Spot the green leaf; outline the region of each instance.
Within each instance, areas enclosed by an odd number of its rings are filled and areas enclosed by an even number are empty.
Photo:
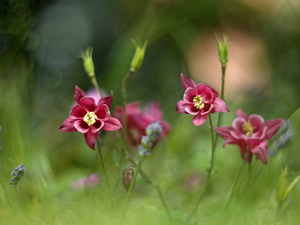
[[[283,201],[285,201],[295,186],[300,180],[300,176],[297,177],[292,181],[287,188],[283,197]]]

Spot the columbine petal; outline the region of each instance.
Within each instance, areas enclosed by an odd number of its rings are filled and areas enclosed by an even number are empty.
[[[196,87],[196,86],[195,82],[191,79],[182,74],[181,75],[181,81],[183,89],[185,90],[190,87],[190,88],[195,89]]]
[[[250,151],[257,157],[257,158],[265,164],[267,164],[268,158],[268,151],[267,149],[268,145],[267,141],[264,141],[262,142]]]
[[[69,117],[64,121],[64,122],[59,129],[64,132],[75,132],[76,130],[75,126],[74,128],[74,123],[76,120],[76,119]]]
[[[98,120],[98,118],[94,124],[90,126],[90,130],[92,133],[96,133],[97,132],[104,126],[104,122],[102,120]]]
[[[227,140],[231,140],[234,139],[232,135],[231,136],[231,132],[235,131],[235,129],[233,127],[229,126],[224,126],[222,127],[218,127],[214,129],[223,139],[227,141]]]
[[[185,107],[189,105],[189,103],[188,103],[183,100],[182,100],[178,102],[176,106],[176,109],[178,113],[186,113],[187,114],[186,110],[185,112]]]
[[[243,118],[246,122],[248,119],[248,115],[241,110],[242,109],[237,109],[236,113],[236,117],[239,118]]]
[[[74,98],[79,105],[80,101],[81,98],[86,96],[83,90],[81,89],[77,86],[75,88],[75,93]]]
[[[74,124],[74,126],[79,132],[83,133],[87,133],[89,131],[89,127],[87,123],[85,121],[81,120],[77,120]]]
[[[93,133],[90,131],[86,133],[84,133],[85,140],[87,144],[91,149],[95,150],[95,144],[97,140],[98,136],[98,132],[94,133]]]
[[[270,139],[277,133],[281,126],[284,121],[283,119],[274,119],[266,121],[264,126],[267,127],[266,133],[265,134],[265,138],[269,140]]]
[[[104,104],[105,105],[97,106],[97,107],[95,111],[96,112],[94,112],[98,119],[100,119],[104,121],[106,121],[110,116],[110,112],[108,106]]]
[[[87,111],[87,110],[83,108],[83,107],[79,105],[75,105],[71,111],[70,114],[71,117],[78,118],[82,118],[86,115]]]
[[[110,96],[101,98],[98,103],[98,106],[102,106],[100,105],[105,104],[109,107],[107,108],[110,108],[113,100],[113,93],[112,90]]]
[[[193,115],[197,115],[199,112],[200,114],[199,109],[195,108],[193,103],[189,103],[187,104],[186,105],[184,109],[186,113]]]
[[[148,113],[148,115],[152,115],[155,119],[155,120],[160,121],[162,118],[162,111],[160,109],[159,104],[158,102],[154,102],[152,103],[151,103],[145,106],[144,111]]]
[[[238,117],[235,119],[234,120],[232,125],[235,130],[239,133],[245,135],[245,133],[243,129],[243,124],[246,122],[244,118]]]
[[[80,100],[80,105],[88,111],[91,112],[93,112],[95,109],[96,108],[95,101],[92,97],[82,97]]]
[[[215,98],[215,100],[213,102],[213,110],[211,111],[216,112],[222,112],[229,113],[229,110],[226,104],[223,100],[219,98]]]
[[[111,117],[109,119],[105,121],[105,123],[103,127],[103,130],[110,131],[114,131],[119,129],[123,126],[122,125],[118,119]]]
[[[201,115],[199,112],[196,116],[195,115],[192,121],[195,126],[199,126],[203,124],[207,119],[208,114]]]
[[[260,130],[264,122],[264,120],[261,116],[254,114],[253,114],[249,116],[248,119],[252,126],[255,127],[254,131],[253,131],[254,133]]]
[[[183,99],[184,101],[193,103],[193,100],[194,98],[197,94],[195,90],[191,88],[187,88],[184,94]]]

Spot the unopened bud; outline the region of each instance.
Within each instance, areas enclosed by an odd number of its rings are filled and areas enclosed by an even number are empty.
[[[228,61],[228,45],[227,38],[225,35],[223,38],[223,42],[222,44],[220,40],[219,40],[217,36],[216,36],[218,44],[219,60],[222,66],[226,68],[226,65]]]
[[[93,48],[92,47],[88,47],[85,51],[82,51],[79,57],[83,59],[83,65],[86,72],[89,76],[94,76],[95,74],[94,69],[94,65],[92,57]]]
[[[142,44],[140,40],[138,38],[136,41],[134,40],[131,41],[134,43],[136,50],[133,58],[131,62],[131,66],[130,71],[134,72],[139,69],[141,65],[144,58],[144,56],[146,48],[148,41],[145,41],[144,45],[142,47]]]
[[[18,186],[19,180],[20,182],[22,175],[23,177],[26,170],[24,164],[21,164],[21,165],[15,168],[11,173],[12,177],[13,176],[10,180],[10,183],[12,187],[17,186]]]
[[[132,165],[127,168],[123,170],[123,177],[122,179],[124,188],[128,191],[134,176],[135,170],[134,166]]]

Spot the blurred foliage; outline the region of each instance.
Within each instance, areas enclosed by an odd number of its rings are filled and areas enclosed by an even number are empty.
[[[184,221],[198,198],[209,163],[210,151],[209,122],[200,127],[193,127],[190,116],[177,114],[175,107],[178,100],[182,99],[183,91],[180,81],[180,72],[193,76],[189,66],[188,51],[194,48],[195,38],[200,42],[208,30],[226,31],[229,26],[260,38],[264,46],[272,74],[265,91],[248,90],[227,102],[232,114],[223,117],[223,125],[231,125],[237,107],[241,108],[248,114],[261,114],[265,119],[280,118],[288,119],[299,107],[300,59],[300,6],[298,2],[290,0],[269,4],[267,0],[261,4],[244,0],[212,1],[200,0],[152,0],[147,1],[131,0],[96,1],[68,0],[47,1],[25,0],[1,0],[0,8],[0,119],[2,146],[0,173],[0,212],[1,224],[99,224],[118,224],[122,210],[122,200],[127,193],[119,181],[115,197],[111,200],[104,185],[91,190],[71,190],[70,184],[80,178],[102,170],[97,154],[88,148],[81,133],[63,133],[57,130],[69,114],[73,100],[75,84],[86,90],[93,87],[84,70],[78,54],[88,46],[94,46],[93,54],[96,76],[100,87],[109,93],[113,89],[114,97],[112,108],[121,104],[121,80],[128,71],[135,49],[130,39],[149,40],[142,67],[127,81],[128,101],[141,101],[143,106],[150,101],[159,101],[164,113],[164,119],[173,125],[169,136],[155,147],[152,155],[144,160],[143,169],[161,186],[174,217]],[[216,162],[209,190],[192,221],[199,224],[270,224],[276,221],[286,224],[299,224],[299,203],[290,198],[276,218],[275,188],[280,171],[290,161],[289,167],[295,174],[291,179],[299,174],[299,123],[294,140],[268,162],[267,167],[262,167],[256,160],[252,166],[253,182],[250,193],[246,193],[246,168],[231,204],[223,209],[223,203],[241,163],[236,145],[222,149],[223,140],[219,139],[216,155]],[[127,218],[127,224],[167,224],[168,219],[153,187],[137,184]],[[116,144],[112,134],[107,134],[104,138],[103,154],[111,180],[115,182],[117,167],[113,155],[113,151],[120,151],[120,145]],[[23,162],[27,171],[19,185],[21,205],[19,207],[16,194],[9,184],[10,172]],[[197,185],[191,190],[186,183],[189,178]],[[299,198],[299,185],[294,188]],[[229,35],[229,65],[231,43]],[[136,149],[131,149],[132,154],[136,154]],[[213,115],[216,124],[217,115]],[[131,164],[124,164],[124,168]]]

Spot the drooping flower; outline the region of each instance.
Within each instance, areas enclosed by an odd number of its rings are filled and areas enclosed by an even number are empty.
[[[77,181],[72,184],[72,187],[77,189],[80,188],[91,188],[97,186],[100,182],[101,179],[100,178],[99,174],[92,174],[87,178],[85,177]]]
[[[114,131],[120,129],[122,125],[119,120],[110,116],[110,107],[113,100],[113,95],[112,91],[110,96],[99,99],[98,103],[96,103],[94,98],[90,97],[87,97],[85,93],[80,88],[76,86],[75,91],[74,97],[77,103],[73,108],[70,113],[70,117],[67,118],[59,129],[64,132],[73,132],[78,131],[84,134],[85,140],[87,144],[91,149],[95,150],[95,144],[97,140],[98,136],[98,132],[101,128],[106,131]]]
[[[139,146],[142,136],[144,136],[146,127],[151,123],[157,121],[161,123],[163,130],[160,136],[160,138],[164,136],[169,133],[170,129],[170,125],[166,122],[162,121],[162,113],[158,103],[156,102],[151,103],[145,106],[144,109],[140,110],[138,102],[129,103],[126,107],[127,127],[127,142],[132,146]],[[123,123],[123,107],[116,107],[116,111],[112,114],[117,118]]]
[[[259,115],[253,114],[249,116],[240,109],[236,110],[236,118],[233,122],[232,126],[217,127],[215,130],[222,138],[227,141],[223,144],[223,148],[227,144],[235,144],[239,146],[242,159],[247,161],[251,164],[253,154],[260,160],[265,164],[267,164],[268,156],[268,142],[265,140],[270,140],[278,131],[280,127],[284,120],[282,119],[275,119],[269,120],[264,123],[264,119]]]
[[[181,74],[181,81],[183,88],[185,92],[182,100],[177,103],[176,108],[177,112],[180,113],[190,114],[194,116],[193,121],[194,126],[200,126],[205,122],[207,118],[209,113],[219,112],[223,112],[230,113],[226,104],[222,99],[218,98],[218,93],[212,88],[206,84],[200,84],[202,83],[196,85],[193,80]]]

